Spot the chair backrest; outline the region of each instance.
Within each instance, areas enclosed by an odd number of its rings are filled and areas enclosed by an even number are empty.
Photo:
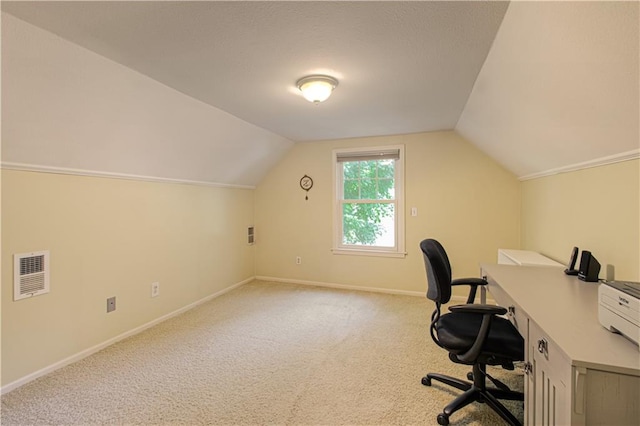
[[[450,263],[446,252],[441,244],[437,241],[433,239],[426,239],[420,242],[420,247],[422,251],[427,275],[428,287],[426,296],[438,305],[448,303],[451,297],[451,281],[452,279]]]

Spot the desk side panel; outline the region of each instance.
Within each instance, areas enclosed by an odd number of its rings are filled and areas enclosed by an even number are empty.
[[[588,370],[586,388],[586,425],[640,425],[640,377],[595,370]]]

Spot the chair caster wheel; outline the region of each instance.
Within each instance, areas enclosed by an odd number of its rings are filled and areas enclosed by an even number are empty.
[[[474,380],[473,375],[473,373],[472,372],[468,372],[466,377],[468,377],[466,378],[470,381],[473,381]]]
[[[429,377],[425,376],[426,377],[423,377],[421,381],[423,386],[431,386],[431,379]]]
[[[438,424],[444,426],[449,425],[449,420],[448,416],[443,413],[439,414],[438,413],[437,420]]]

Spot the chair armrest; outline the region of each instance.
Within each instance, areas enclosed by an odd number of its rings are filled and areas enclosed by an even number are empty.
[[[504,315],[508,310],[500,306],[481,304],[468,304],[466,305],[457,305],[449,307],[449,310],[454,313],[469,313],[482,315],[482,322],[478,334],[474,343],[470,349],[466,353],[455,355],[459,360],[466,363],[471,363],[477,360],[489,332],[494,315]]]
[[[480,304],[467,304],[463,305],[457,305],[449,307],[449,311],[454,312],[462,312],[479,314],[484,315],[503,315],[507,313],[507,309],[503,307],[494,305]]]
[[[470,304],[474,302],[476,295],[478,286],[484,285],[488,284],[486,280],[479,278],[460,278],[451,281],[451,286],[467,285],[471,287],[469,293],[466,303]]]
[[[482,285],[487,285],[487,281],[481,278],[461,278],[457,279],[453,279],[451,283],[452,286],[463,285],[477,286]]]

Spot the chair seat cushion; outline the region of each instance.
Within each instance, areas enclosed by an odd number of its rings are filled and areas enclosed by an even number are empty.
[[[492,365],[502,364],[506,361],[519,361],[524,360],[524,339],[510,321],[501,317],[493,317],[491,325],[489,335],[482,349],[483,362]],[[440,317],[436,326],[436,330],[439,343],[453,354],[463,354],[471,348],[478,335],[482,321],[482,315],[467,313],[447,313]]]

